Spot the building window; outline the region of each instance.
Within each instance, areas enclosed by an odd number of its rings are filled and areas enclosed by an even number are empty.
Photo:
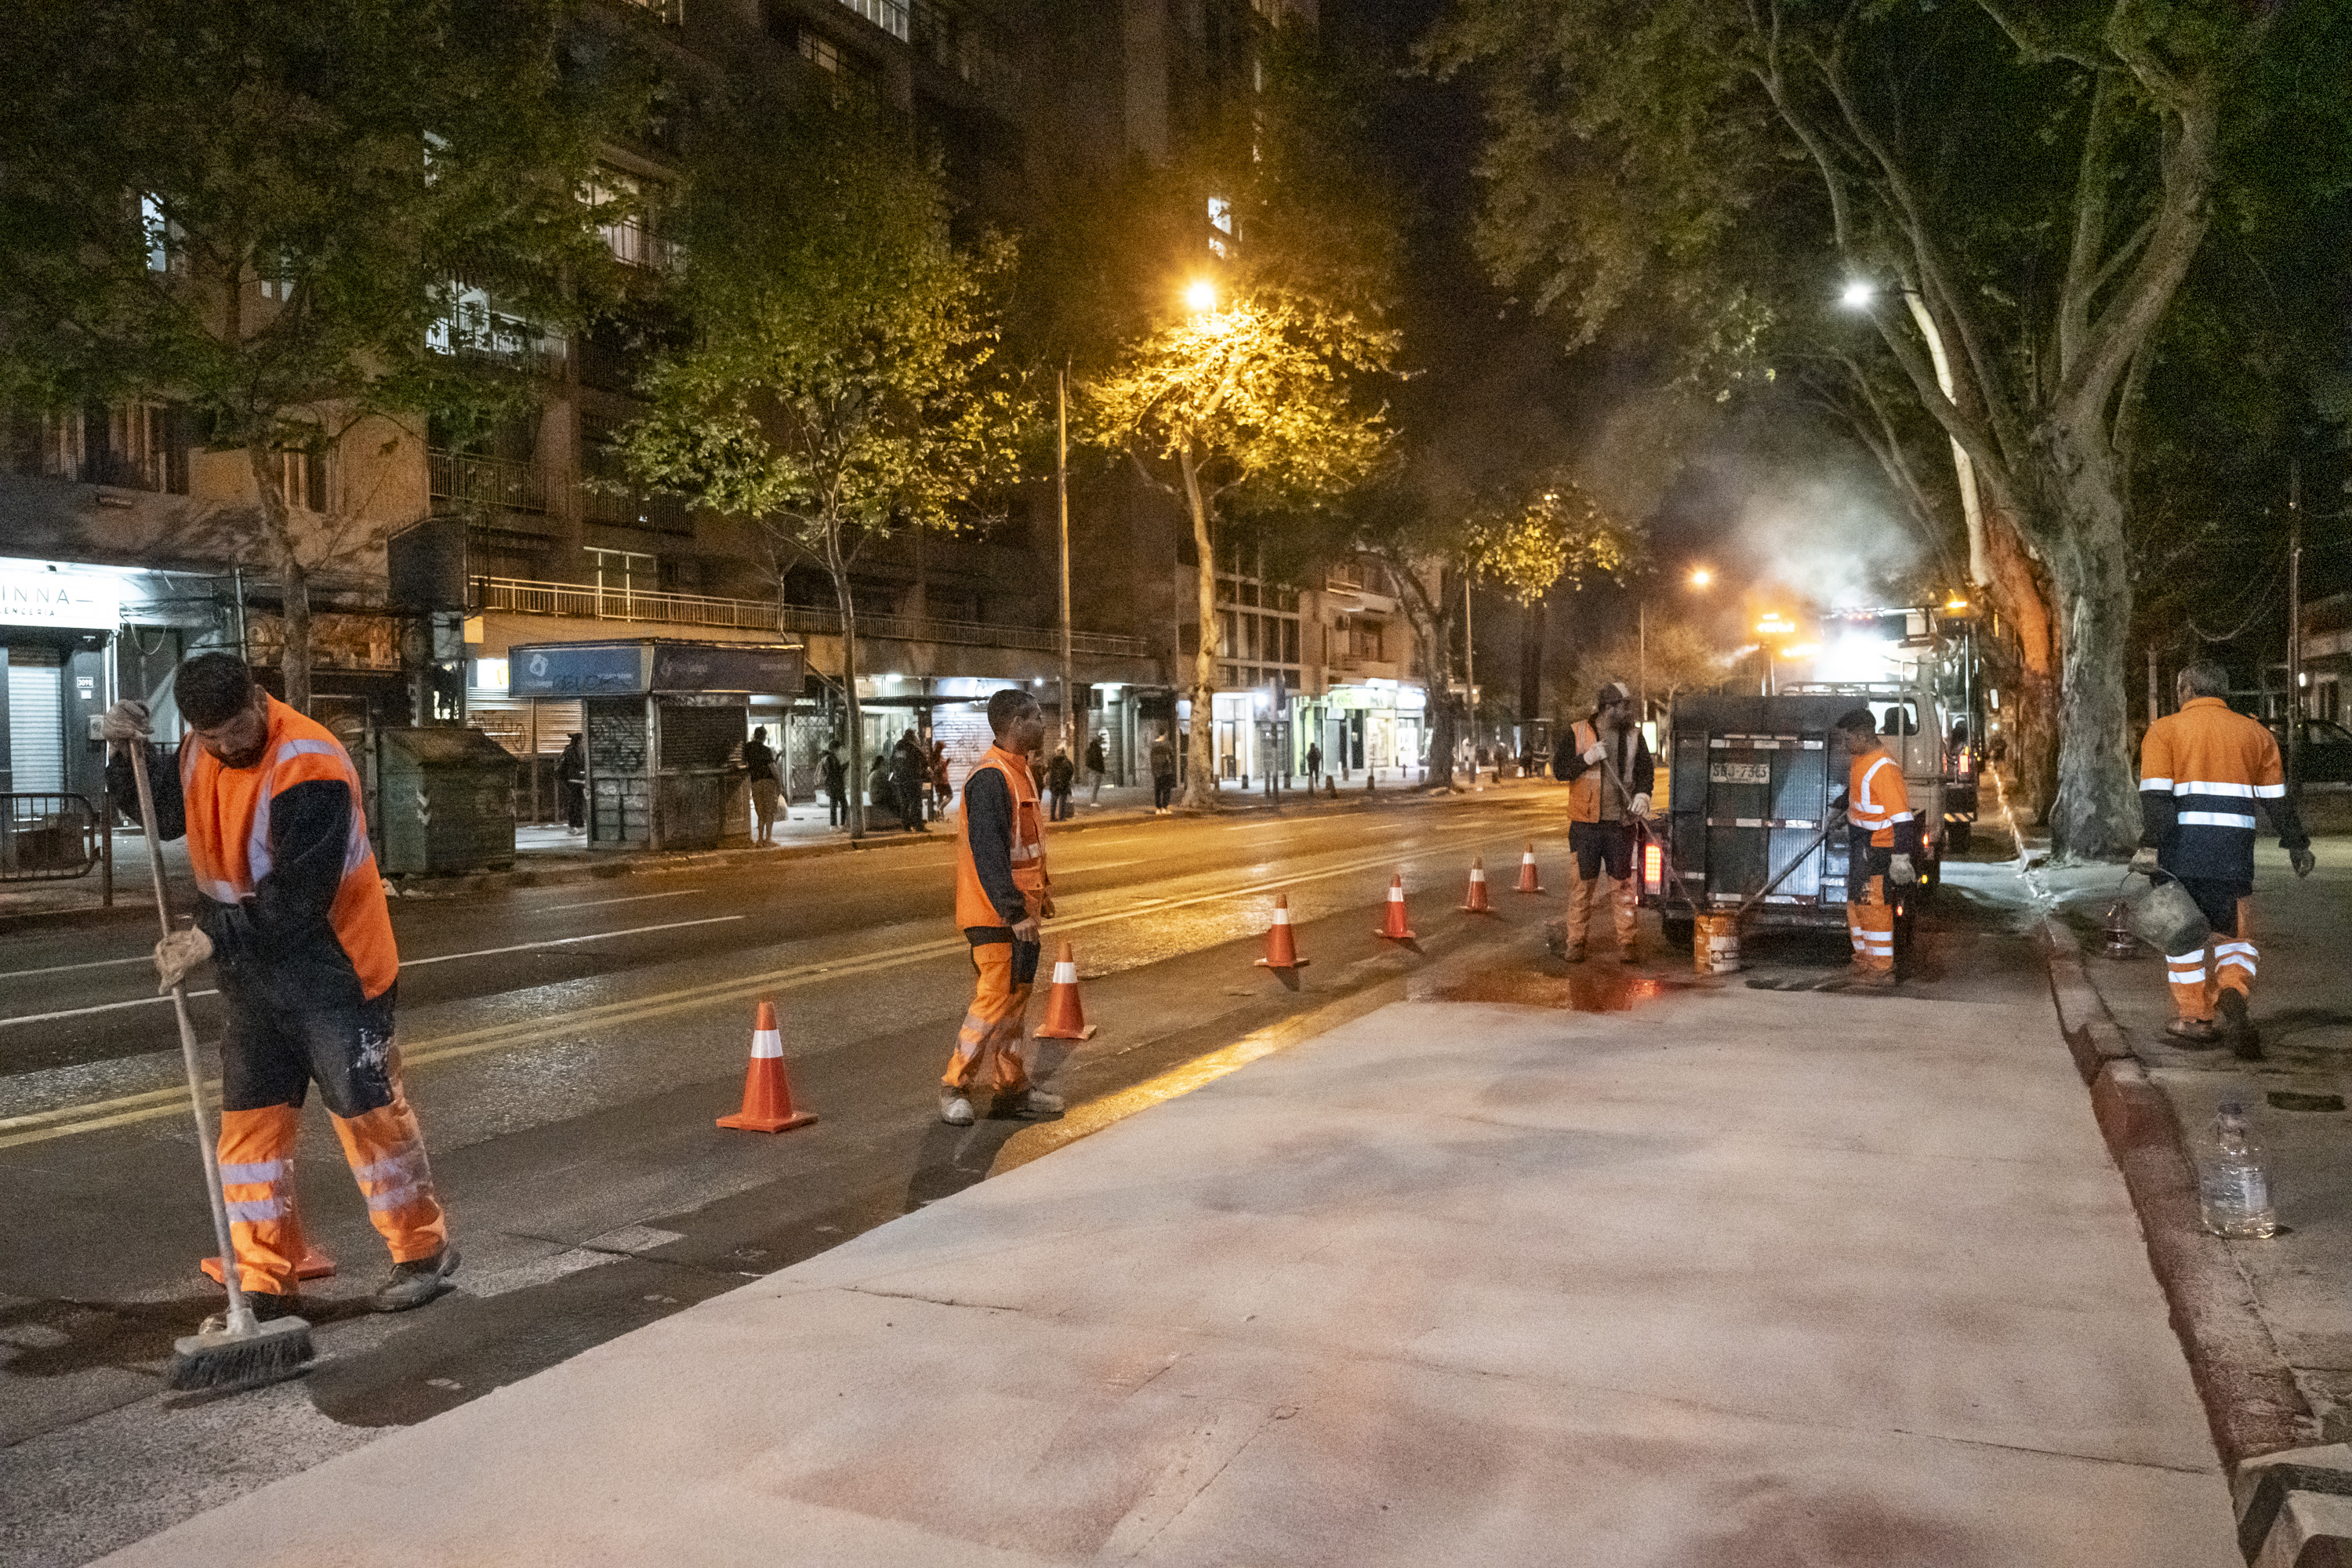
[[[673,26],[683,26],[684,0],[625,0],[635,12],[652,21]]]
[[[275,477],[280,497],[288,507],[324,513],[328,509],[328,460],[326,453],[312,451],[282,451],[277,455]]]
[[[560,353],[562,341],[537,322],[499,308],[488,290],[478,286],[453,280],[446,289],[445,311],[427,331],[427,345],[438,353],[478,353],[509,360]]]
[[[832,78],[840,95],[846,99],[869,101],[878,96],[878,84],[874,67],[861,56],[824,34],[803,27],[797,34],[797,47],[801,57]]]
[[[659,234],[662,185],[616,170],[602,169],[589,185],[586,200],[600,210],[599,233],[612,256],[625,265],[656,270],[667,269],[674,259],[672,245]]]
[[[908,10],[904,0],[839,0],[848,10],[902,41],[908,41],[910,34]]]
[[[144,194],[140,196],[140,223],[148,271],[160,274],[184,270],[184,230],[168,218],[162,197],[152,194]]]
[[[1235,237],[1235,221],[1230,199],[1221,196],[1210,196],[1207,201],[1208,222],[1213,232],[1208,239],[1212,253],[1223,259],[1232,254],[1232,243]]]

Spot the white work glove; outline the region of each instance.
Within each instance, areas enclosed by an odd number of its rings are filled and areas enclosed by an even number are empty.
[[[2315,858],[2311,850],[2306,847],[2288,851],[2291,868],[2299,879],[2307,877],[2315,867]]]
[[[2156,847],[2143,846],[2137,850],[2130,862],[2126,875],[2136,873],[2153,879],[2158,873],[2158,857]]]
[[[1891,858],[1888,875],[1891,880],[1898,886],[1910,886],[1917,881],[1917,872],[1911,856],[1897,853]]]
[[[152,733],[151,716],[147,704],[136,699],[127,699],[117,702],[106,710],[100,721],[101,734],[108,742],[123,743],[149,739]]]
[[[173,932],[159,941],[154,950],[153,958],[160,982],[158,994],[165,994],[183,982],[190,972],[210,960],[214,952],[213,942],[201,930],[191,928]]]
[[[1646,822],[1652,818],[1652,804],[1650,795],[1646,794],[1638,794],[1633,796],[1631,805],[1631,813],[1637,819]]]
[[[1582,753],[1582,761],[1591,765],[1598,765],[1606,760],[1607,752],[1604,745],[1597,743]]]

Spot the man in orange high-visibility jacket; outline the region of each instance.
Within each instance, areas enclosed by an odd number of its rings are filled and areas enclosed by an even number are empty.
[[[2224,1037],[2212,1022],[2218,1010],[2235,1054],[2245,1059],[2261,1059],[2259,1037],[2247,1014],[2258,959],[2252,922],[2256,801],[2262,803],[2298,878],[2308,875],[2315,862],[2287,791],[2277,744],[2266,728],[2226,707],[2227,673],[2217,664],[2198,661],[2182,669],[2176,680],[2177,712],[2157,719],[2143,739],[2140,791],[2144,836],[2132,869],[2155,877],[2160,872],[2177,879],[2202,913],[2212,933],[2208,943],[2165,957],[2176,1016],[2166,1032],[2189,1047],[2215,1045]]]
[[[1053,913],[1036,781],[1028,759],[1043,740],[1045,722],[1039,705],[1024,691],[1008,688],[992,696],[987,713],[995,742],[963,782],[954,915],[970,945],[978,984],[941,1081],[940,1119],[950,1125],[967,1126],[975,1121],[969,1091],[978,1084],[993,1088],[995,1114],[1024,1120],[1050,1119],[1065,1108],[1060,1097],[1031,1085],[1023,1049],[1026,1016],[1041,953],[1041,921]]]
[[[175,675],[174,698],[190,731],[174,771],[152,769],[157,821],[146,826],[157,841],[185,836],[200,896],[194,927],[160,942],[154,958],[165,990],[210,959],[227,1015],[222,1036],[221,1171],[240,1281],[259,1319],[295,1312],[302,1244],[292,1173],[301,1105],[315,1081],[394,1268],[372,1302],[379,1311],[404,1310],[434,1300],[457,1265],[416,1120],[402,1091],[394,1038],[394,994],[399,965],[386,902],[363,821],[360,777],[331,731],[262,691],[241,659],[223,652],[190,658]],[[145,745],[150,724],[144,703],[118,703],[102,721],[107,740]],[[107,769],[115,800],[136,801],[128,758],[117,755]]]
[[[1636,824],[1649,820],[1654,777],[1654,760],[1633,718],[1633,699],[1622,685],[1612,682],[1601,688],[1591,718],[1576,721],[1555,752],[1553,773],[1570,786],[1570,889],[1564,957],[1568,963],[1582,963],[1603,872],[1612,883],[1611,901],[1621,963],[1639,963],[1638,892],[1633,878]]]
[[[1895,912],[1886,884],[1907,886],[1916,881],[1922,831],[1910,805],[1901,763],[1879,742],[1874,718],[1867,707],[1858,707],[1839,717],[1834,727],[1843,735],[1849,757],[1849,788],[1835,805],[1845,810],[1849,827],[1848,920],[1855,978],[1864,984],[1889,987],[1896,984],[1894,945]]]

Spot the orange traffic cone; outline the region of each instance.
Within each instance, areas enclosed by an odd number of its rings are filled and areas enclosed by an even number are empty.
[[[1401,871],[1392,876],[1391,887],[1388,889],[1382,927],[1374,934],[1388,940],[1409,941],[1417,940],[1417,933],[1409,929]]]
[[[1523,855],[1517,891],[1523,894],[1540,894],[1542,889],[1539,884],[1538,866],[1531,840],[1528,842]]]
[[[1296,952],[1292,923],[1286,894],[1277,894],[1272,924],[1267,934],[1266,956],[1255,962],[1255,966],[1279,970],[1290,970],[1303,967],[1311,961],[1299,958]]]
[[[1470,871],[1465,904],[1460,907],[1465,912],[1490,913],[1486,879],[1483,868],[1483,857],[1474,858],[1474,865]]]
[[[745,1079],[741,1111],[716,1120],[718,1127],[777,1133],[816,1121],[814,1113],[795,1112],[782,1057],[780,1033],[772,1002],[763,999],[758,1005],[752,1043]]]
[[[1085,1040],[1091,1038],[1097,1029],[1085,1021],[1078,988],[1078,976],[1071,942],[1063,941],[1054,968],[1045,1023],[1034,1031],[1034,1037]]]

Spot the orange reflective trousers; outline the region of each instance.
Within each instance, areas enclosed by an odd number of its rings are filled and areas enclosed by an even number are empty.
[[[998,1093],[1016,1093],[1029,1086],[1024,1050],[1026,1017],[1043,944],[1013,942],[985,942],[974,945],[971,951],[977,975],[975,992],[941,1080],[946,1087],[960,1089],[984,1081]]]

